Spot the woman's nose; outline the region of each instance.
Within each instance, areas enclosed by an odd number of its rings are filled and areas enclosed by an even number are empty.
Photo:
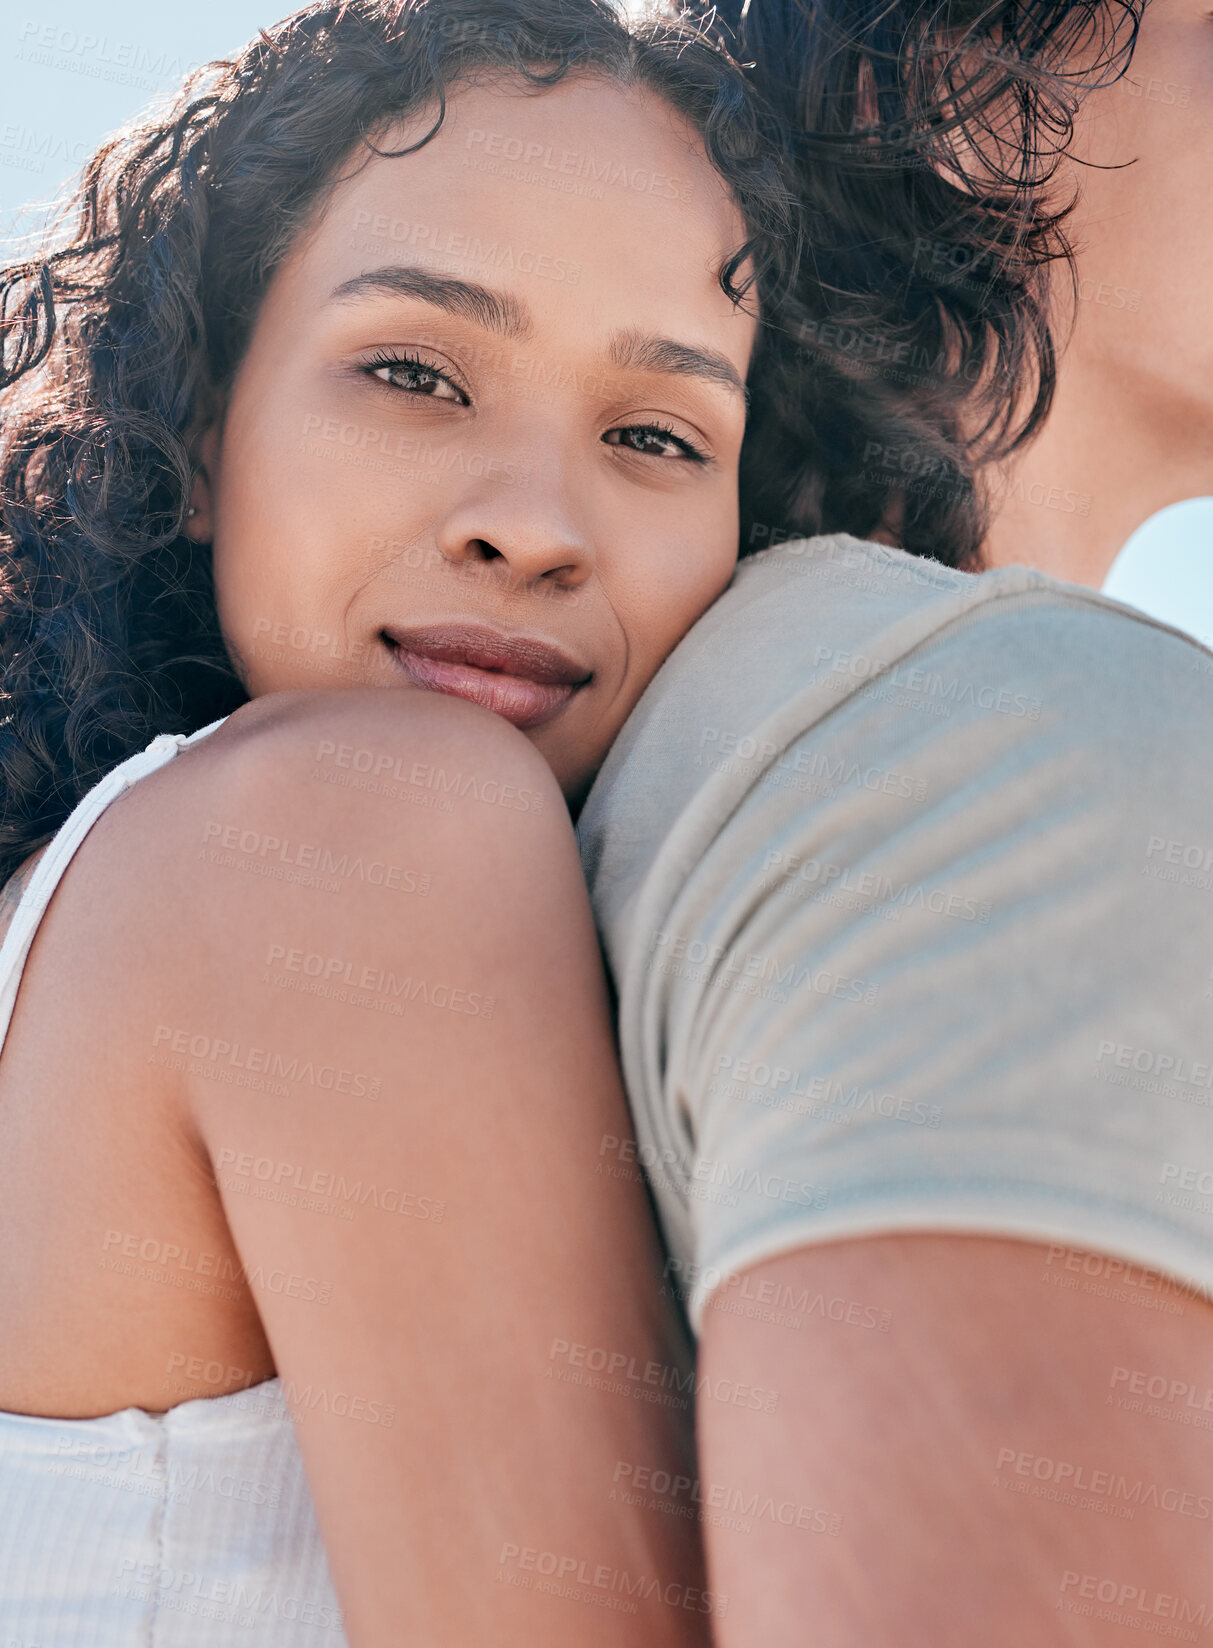
[[[559,473],[506,460],[468,480],[437,526],[437,542],[443,556],[453,564],[483,563],[487,572],[505,573],[511,586],[528,589],[543,583],[565,589],[578,589],[594,574],[594,548],[588,524],[580,520],[575,499]]]

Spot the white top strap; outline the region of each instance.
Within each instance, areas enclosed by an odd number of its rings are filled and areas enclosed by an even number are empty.
[[[49,843],[24,891],[0,949],[0,1051],[4,1046],[25,964],[36,930],[56,887],[81,842],[111,801],[146,775],[168,762],[181,749],[206,737],[226,720],[226,715],[191,734],[160,734],[145,748],[122,761],[84,795]]]

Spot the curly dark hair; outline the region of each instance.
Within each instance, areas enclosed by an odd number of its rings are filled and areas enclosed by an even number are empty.
[[[364,144],[367,158],[395,119],[420,108],[438,110],[424,144],[442,126],[448,89],[461,77],[502,73],[542,90],[579,67],[652,89],[686,117],[741,208],[749,237],[718,273],[722,289],[738,303],[754,288],[760,325],[750,377],[756,408],[747,439],[760,444],[780,405],[795,400],[796,364],[782,305],[791,285],[797,242],[794,192],[769,116],[721,45],[682,20],[630,26],[603,0],[338,0],[309,6],[259,34],[240,54],[194,71],[164,114],[119,133],[92,157],[38,255],[0,270],[0,660],[5,708],[0,728],[0,881],[54,832],[90,785],[159,732],[192,731],[247,701],[219,629],[208,551],[182,532],[191,486],[190,440],[204,411],[219,405],[246,349],[262,295],[297,231],[325,196],[343,162]],[[747,518],[786,520],[787,477],[773,464],[754,463],[748,468]]]
[[[1047,299],[1050,265],[1074,266],[1065,227],[1074,199],[1057,199],[1054,183],[1082,97],[1128,70],[1146,0],[746,0],[681,0],[684,13],[715,27],[790,132],[809,253],[802,267],[805,420],[813,435],[818,530],[872,531],[879,522],[892,527],[903,547],[979,570],[987,512],[980,471],[1030,441],[1049,413],[1056,380],[1057,343],[1050,329]]]

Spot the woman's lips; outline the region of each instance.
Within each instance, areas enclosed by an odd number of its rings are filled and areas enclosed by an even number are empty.
[[[570,683],[542,683],[524,677],[429,657],[422,653],[407,650],[397,643],[391,642],[391,651],[396,662],[414,684],[476,702],[520,728],[533,727],[549,719],[580,689]]]

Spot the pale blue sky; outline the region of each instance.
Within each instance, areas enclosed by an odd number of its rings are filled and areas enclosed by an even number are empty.
[[[41,222],[44,208],[104,137],[176,86],[188,68],[229,52],[290,10],[275,0],[158,0],[7,0],[0,11],[0,257],[18,251],[20,234]],[[1144,606],[1209,643],[1213,640],[1213,499],[1160,511],[1127,544],[1108,588],[1119,599]]]
[[[250,39],[259,27],[288,14],[291,7],[274,0],[206,0],[200,4],[177,0],[5,0],[0,9],[0,248],[11,253],[13,230],[30,221],[20,208],[50,199],[104,137],[177,85],[188,67],[223,55]]]
[[[1105,585],[1105,592],[1116,599],[1140,607],[1161,620],[1196,636],[1207,646],[1213,647],[1213,496],[1175,504],[1151,517],[1127,542]]]

